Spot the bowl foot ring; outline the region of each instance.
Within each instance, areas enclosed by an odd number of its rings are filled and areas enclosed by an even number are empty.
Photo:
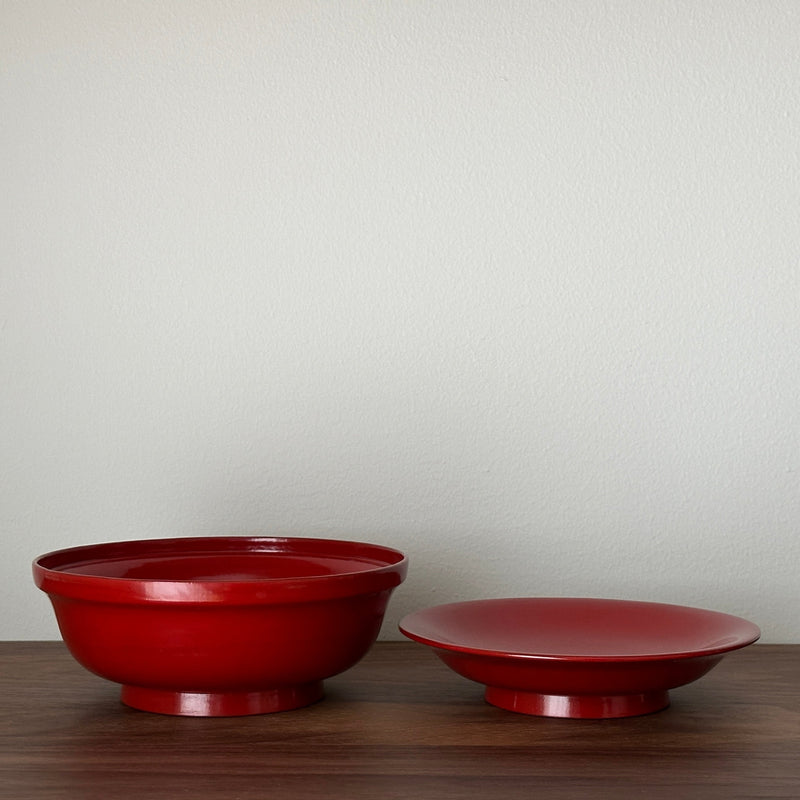
[[[306,684],[249,692],[185,692],[124,685],[121,691],[121,699],[124,704],[139,710],[170,715],[204,717],[244,716],[285,711],[311,705],[323,698],[323,682],[313,682]]]
[[[667,707],[670,702],[667,690],[635,694],[615,695],[552,695],[487,686],[485,698],[488,703],[507,710],[530,715],[565,718],[600,719],[636,716],[657,712]]]

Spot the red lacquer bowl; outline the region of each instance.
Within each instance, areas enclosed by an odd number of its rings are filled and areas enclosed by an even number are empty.
[[[63,639],[75,659],[90,671],[122,685],[121,701],[135,708],[167,714],[198,716],[234,716],[286,710],[311,704],[323,696],[323,680],[344,671],[360,660],[377,638],[391,592],[404,580],[408,564],[403,554],[387,547],[358,542],[304,538],[213,537],[140,540],[77,547],[49,553],[33,561],[34,583],[49,595]]]
[[[471,601],[437,606],[405,616],[399,628],[407,637],[432,647],[438,656],[457,673],[486,686],[486,701],[504,709],[532,715],[579,718],[607,718],[633,716],[658,711],[669,705],[669,690],[700,678],[717,664],[727,652],[750,645],[761,636],[758,627],[744,619],[718,612],[667,604],[605,599],[571,598],[516,598]]]

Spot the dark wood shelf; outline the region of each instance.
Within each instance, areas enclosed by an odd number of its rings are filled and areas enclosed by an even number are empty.
[[[413,800],[566,798],[675,800],[689,798],[800,798],[800,645],[757,645],[729,655],[712,672],[694,684],[672,691],[672,707],[652,715],[618,720],[590,721],[537,718],[502,711],[482,701],[482,688],[453,674],[425,647],[405,642],[379,643],[357,667],[326,682],[327,698],[312,707],[283,713],[250,717],[204,719],[161,716],[132,710],[119,703],[119,688],[84,671],[57,642],[0,642],[0,797],[14,800],[152,798],[251,800],[266,798],[409,798]]]

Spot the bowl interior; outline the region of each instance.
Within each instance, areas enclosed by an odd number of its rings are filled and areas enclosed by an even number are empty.
[[[59,571],[75,574],[141,580],[198,581],[263,580],[322,576],[358,572],[375,565],[357,559],[329,556],[301,557],[274,552],[214,553],[210,552],[182,555],[148,555],[144,554],[111,560],[92,561],[58,567]]]
[[[351,574],[375,570],[402,560],[402,555],[386,548],[359,543],[334,540],[228,537],[195,539],[142,540],[85,546],[51,553],[38,559],[39,566],[59,573],[80,576],[125,579],[135,581],[185,581],[192,582],[280,580]]]
[[[556,658],[612,659],[617,658],[654,658],[672,655],[721,653],[751,643],[759,637],[759,628],[744,619],[713,611],[659,603],[583,598],[512,598],[474,601],[437,606],[408,616],[401,623],[401,630],[411,638],[427,644],[465,652],[526,655]]]

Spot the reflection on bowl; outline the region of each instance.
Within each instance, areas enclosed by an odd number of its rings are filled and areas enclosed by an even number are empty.
[[[632,716],[657,711],[669,705],[668,690],[695,681],[715,666],[727,652],[749,645],[760,637],[759,628],[744,619],[713,611],[659,603],[583,598],[508,598],[447,604],[412,613],[401,621],[400,630],[411,639],[432,647],[438,656],[457,673],[486,686],[486,701],[505,709],[534,715],[583,718],[606,718]]]
[[[403,554],[390,548],[366,543],[327,539],[236,536],[140,540],[83,546],[48,553],[33,561],[34,583],[49,595],[63,639],[75,659],[90,671],[122,685],[122,701],[135,708],[162,713],[197,716],[233,716],[287,710],[311,704],[323,696],[323,680],[350,668],[366,654],[378,635],[390,595],[405,578],[408,562]]]

